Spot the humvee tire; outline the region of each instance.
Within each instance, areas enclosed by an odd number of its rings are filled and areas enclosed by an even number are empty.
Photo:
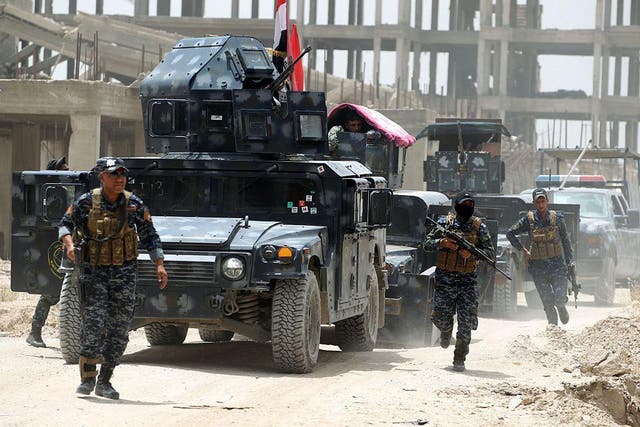
[[[511,259],[508,265],[508,271],[512,277],[512,280],[508,280],[504,283],[499,284],[494,281],[493,298],[493,302],[492,306],[494,315],[500,318],[510,318],[514,317],[517,311],[517,283],[520,273],[517,269],[515,260]]]
[[[274,291],[272,306],[272,353],[274,364],[278,370],[291,373],[310,373],[316,365],[318,360],[321,331],[321,321],[320,294],[316,277],[313,272],[308,271],[305,278],[300,280],[281,280],[276,283]]]
[[[65,274],[62,285],[59,310],[59,328],[60,348],[62,356],[66,363],[71,364],[77,364],[79,360],[81,342],[81,316],[80,299],[77,276],[76,271]]]
[[[337,322],[336,323],[336,337],[338,345],[342,351],[372,351],[376,343],[378,330],[379,296],[378,280],[373,263],[370,270],[368,284],[369,290],[367,308],[363,314]]]
[[[596,289],[594,293],[594,299],[596,304],[608,306],[613,304],[615,295],[615,288],[616,284],[615,277],[615,262],[612,258],[608,258],[606,261],[601,280],[601,284]]]
[[[148,325],[144,326],[145,335],[148,342],[151,346],[160,345],[169,345],[182,344],[186,337],[188,330],[188,325],[165,325],[161,323],[153,323]]]
[[[206,327],[201,327],[198,329],[201,340],[205,342],[226,342],[231,341],[234,335],[234,331],[223,330],[219,330]]]

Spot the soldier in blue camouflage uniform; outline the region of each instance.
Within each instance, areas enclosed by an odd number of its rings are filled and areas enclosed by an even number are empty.
[[[565,325],[569,320],[569,314],[566,308],[567,298],[567,267],[575,265],[572,248],[568,236],[563,214],[548,209],[548,198],[546,190],[540,188],[533,191],[533,199],[536,211],[531,211],[510,228],[506,235],[515,249],[523,251],[528,262],[528,270],[532,275],[549,324],[558,325],[558,316]],[[531,244],[530,249],[524,248],[518,237],[522,233],[529,233]]]
[[[98,160],[95,170],[99,173],[101,187],[84,194],[68,209],[59,226],[59,235],[65,247],[66,253],[70,260],[83,266],[79,286],[83,296],[80,362],[81,383],[77,389],[77,393],[87,395],[95,388],[96,395],[114,399],[119,399],[119,393],[112,387],[110,380],[114,369],[118,364],[128,342],[128,328],[133,315],[135,303],[135,283],[137,268],[138,239],[155,263],[159,287],[163,290],[169,280],[163,264],[163,254],[159,237],[153,225],[149,210],[138,197],[124,190],[128,170],[120,158],[103,158]],[[82,260],[76,260],[76,244],[82,247]],[[96,385],[96,366],[102,364]]]
[[[49,314],[50,308],[58,303],[60,299],[60,294],[58,293],[51,295],[41,295],[36,306],[32,319],[31,330],[25,341],[30,345],[36,347],[46,347],[46,345],[42,338],[41,333],[43,327]],[[69,169],[67,164],[66,157],[62,157],[59,159],[53,159],[48,162],[46,169],[62,171]]]
[[[444,236],[441,230],[434,228],[426,237],[424,247],[426,251],[438,250],[438,254],[435,274],[436,286],[433,301],[432,322],[441,332],[440,342],[443,349],[449,346],[453,328],[454,317],[457,313],[458,326],[454,354],[453,369],[463,372],[471,338],[471,331],[478,328],[478,306],[476,269],[477,261],[469,251],[459,248],[455,241]],[[454,197],[454,211],[437,221],[446,229],[455,231],[490,257],[494,257],[494,248],[487,228],[480,218],[473,216],[475,201],[470,192],[463,192]]]

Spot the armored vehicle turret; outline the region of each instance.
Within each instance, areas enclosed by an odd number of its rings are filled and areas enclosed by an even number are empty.
[[[301,373],[312,371],[318,360],[321,324],[334,324],[336,344],[346,351],[371,351],[376,343],[378,328],[384,325],[385,269],[385,231],[390,220],[391,194],[386,181],[356,160],[328,160],[326,105],[323,93],[286,91],[287,68],[279,75],[261,43],[252,37],[224,36],[182,40],[141,83],[141,99],[147,150],[162,156],[124,159],[129,172],[128,187],[148,204],[162,241],[170,285],[159,291],[149,255],[140,250],[136,297],[137,303],[131,329],[143,327],[150,345],[183,343],[189,327],[198,328],[202,341],[230,341],[235,333],[260,341],[271,341],[274,366],[281,371]],[[91,187],[93,172],[24,172],[14,175],[14,263],[11,289],[33,293],[54,292],[61,286],[53,265],[60,252],[54,227],[64,211],[51,206],[65,206]],[[79,309],[73,278],[68,276],[62,288],[61,348],[66,361],[78,361]],[[64,199],[56,204],[50,196]]]

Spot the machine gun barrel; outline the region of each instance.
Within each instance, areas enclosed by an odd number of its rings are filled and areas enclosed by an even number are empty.
[[[492,259],[483,251],[453,231],[447,229],[428,216],[427,219],[429,221],[447,237],[455,241],[459,248],[469,251],[476,259],[481,260],[485,262],[508,279],[511,280],[513,279],[505,272],[498,267],[496,261]]]
[[[304,50],[303,50],[298,57],[294,59],[292,63],[287,66],[274,81],[271,82],[267,88],[272,92],[280,89],[280,88],[293,71],[296,64],[299,61],[308,53],[312,50],[311,46],[306,46]]]
[[[569,294],[573,293],[574,297],[574,305],[577,309],[577,302],[578,294],[581,289],[581,285],[577,281],[576,275],[575,266],[572,265],[567,268],[567,276],[570,281],[572,286],[569,290]]]

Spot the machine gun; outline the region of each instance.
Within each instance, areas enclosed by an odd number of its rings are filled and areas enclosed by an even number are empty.
[[[575,265],[570,265],[567,269],[567,277],[570,281],[572,286],[569,290],[569,294],[573,293],[574,297],[574,305],[577,310],[577,302],[578,294],[582,286],[577,282],[576,276]]]
[[[431,223],[447,237],[455,241],[459,248],[469,251],[476,259],[481,260],[485,262],[508,279],[511,280],[513,279],[505,272],[498,267],[495,260],[491,259],[486,253],[453,231],[447,229],[428,216],[427,215],[427,220]]]
[[[311,46],[307,46],[300,54],[295,60],[284,69],[276,79],[271,82],[267,88],[269,90],[272,92],[278,91],[293,71],[296,64],[299,61],[308,53],[312,50]]]

